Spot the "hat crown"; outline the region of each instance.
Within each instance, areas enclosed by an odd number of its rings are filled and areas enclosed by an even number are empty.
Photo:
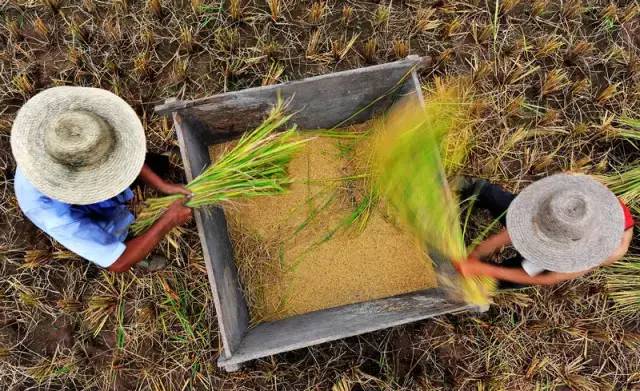
[[[593,220],[588,198],[580,192],[572,190],[566,190],[554,193],[542,202],[538,211],[534,218],[536,224],[542,233],[550,239],[557,241],[579,240],[583,238],[592,227]]]
[[[89,111],[76,110],[62,113],[55,117],[44,131],[44,148],[46,153],[59,163],[73,168],[90,167],[105,161],[113,150],[116,143],[116,137],[112,127],[101,117]]]

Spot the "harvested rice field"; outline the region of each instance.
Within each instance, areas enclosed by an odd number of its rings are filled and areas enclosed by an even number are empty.
[[[350,143],[341,139],[311,134],[302,151],[297,154],[290,163],[289,172],[294,182],[287,193],[281,196],[259,197],[224,208],[230,227],[238,267],[254,321],[274,320],[322,309],[397,295],[436,286],[435,276],[430,262],[412,236],[401,229],[380,206],[375,206],[364,228],[343,225],[358,205],[364,192],[347,179],[355,174],[352,154],[344,153]],[[215,160],[215,150],[224,149],[224,145],[210,148]]]
[[[0,0],[0,390],[330,390],[334,391],[493,390],[640,390],[640,245],[634,237],[628,257],[619,267],[599,270],[574,281],[499,294],[487,313],[449,315],[255,360],[240,372],[226,373],[214,364],[223,351],[203,254],[194,223],[172,233],[154,252],[170,260],[166,270],[150,274],[137,270],[121,274],[108,273],[73,254],[41,232],[20,212],[12,185],[16,167],[9,144],[12,123],[20,107],[36,93],[55,85],[78,85],[104,88],[117,94],[132,106],[144,124],[148,151],[169,156],[172,164],[165,178],[184,183],[184,172],[171,119],[154,113],[153,107],[169,98],[190,99],[394,61],[411,53],[428,58],[418,75],[423,86],[429,89],[435,77],[464,77],[473,94],[468,133],[455,135],[451,146],[462,146],[468,159],[455,173],[482,177],[516,192],[535,180],[560,171],[576,171],[610,178],[610,186],[631,206],[638,221],[640,113],[640,3],[632,0],[343,0]],[[239,224],[234,226],[235,245],[249,265],[279,257],[279,251]],[[467,244],[487,228],[487,219],[474,212],[467,223]],[[143,199],[158,195],[139,186],[132,209],[139,210]],[[229,215],[250,211],[237,204],[224,206]],[[411,290],[422,283],[413,278]],[[339,237],[354,239],[346,232]]]

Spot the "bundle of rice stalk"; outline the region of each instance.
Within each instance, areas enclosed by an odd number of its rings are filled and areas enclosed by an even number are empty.
[[[636,314],[640,311],[640,257],[633,257],[628,257],[621,261],[606,269],[606,279],[609,296],[615,301],[616,309],[623,313]]]
[[[443,140],[449,132],[459,126],[467,126],[469,111],[460,86],[437,83],[435,91],[428,97],[424,109],[415,99],[402,102],[388,115],[382,129],[378,130],[374,146],[374,177],[380,193],[400,220],[404,222],[420,242],[454,263],[467,261],[467,254],[460,222],[459,204],[449,189],[440,154]],[[485,277],[465,278],[457,276],[452,280],[442,282],[462,293],[463,299],[470,304],[483,305],[490,304],[489,296],[495,285],[493,280]]]
[[[192,192],[192,197],[185,205],[193,208],[206,207],[242,198],[282,194],[291,182],[287,169],[293,155],[300,150],[306,139],[294,139],[296,132],[295,125],[282,132],[275,132],[292,117],[283,115],[284,105],[280,102],[272,110],[264,122],[251,132],[245,133],[234,147],[222,155],[219,159],[205,170],[185,187]],[[174,195],[147,200],[145,207],[132,227],[132,233],[138,234],[148,229],[167,209],[175,200],[180,199],[183,195]]]
[[[636,167],[622,172],[616,173],[601,177],[600,178],[610,190],[614,192],[621,200],[636,212],[640,212],[640,167]]]
[[[618,123],[627,127],[628,128],[616,128],[616,136],[632,142],[636,141],[640,141],[640,119],[638,119],[627,117],[622,117],[617,119]]]

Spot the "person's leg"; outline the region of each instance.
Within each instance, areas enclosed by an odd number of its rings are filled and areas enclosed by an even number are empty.
[[[170,168],[170,160],[168,156],[160,154],[152,153],[148,153],[145,157],[145,162],[151,169],[153,171],[159,175],[167,175],[165,174]]]
[[[152,171],[161,176],[165,175],[169,170],[171,166],[169,157],[165,155],[153,153],[146,153],[145,159],[145,163]],[[138,179],[136,179],[131,187],[141,186],[144,184]]]
[[[506,226],[506,212],[510,204],[516,196],[514,194],[505,190],[501,186],[482,180],[478,180],[477,184],[474,187],[474,194],[476,195],[475,206],[486,209],[489,211],[494,219],[500,219],[501,223]]]

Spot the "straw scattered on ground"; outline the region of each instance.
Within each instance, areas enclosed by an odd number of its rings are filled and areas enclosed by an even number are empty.
[[[145,125],[149,151],[168,154],[175,165],[168,177],[183,181],[180,159],[170,121],[153,113],[152,107],[170,97],[188,99],[390,61],[412,54],[432,57],[419,76],[426,85],[436,76],[466,76],[476,93],[474,133],[463,172],[500,183],[516,192],[532,181],[563,169],[609,175],[634,168],[638,157],[636,129],[618,121],[622,118],[640,118],[640,5],[635,1],[584,0],[420,1],[359,1],[207,0],[173,1],[26,0],[1,2],[0,11],[0,378],[2,389],[84,389],[88,390],[181,389],[292,390],[341,388],[356,390],[502,390],[632,390],[640,384],[640,325],[636,317],[615,313],[605,276],[599,273],[573,282],[501,296],[487,314],[449,316],[325,344],[253,362],[242,373],[226,374],[214,366],[220,351],[216,319],[197,236],[192,225],[157,249],[172,261],[168,270],[151,276],[134,271],[115,280],[67,252],[38,231],[20,214],[11,185],[15,166],[9,147],[9,129],[19,107],[34,94],[53,85],[84,85],[109,89],[131,103]],[[473,219],[470,227],[482,231],[484,222]],[[634,240],[631,255],[639,254]]]

